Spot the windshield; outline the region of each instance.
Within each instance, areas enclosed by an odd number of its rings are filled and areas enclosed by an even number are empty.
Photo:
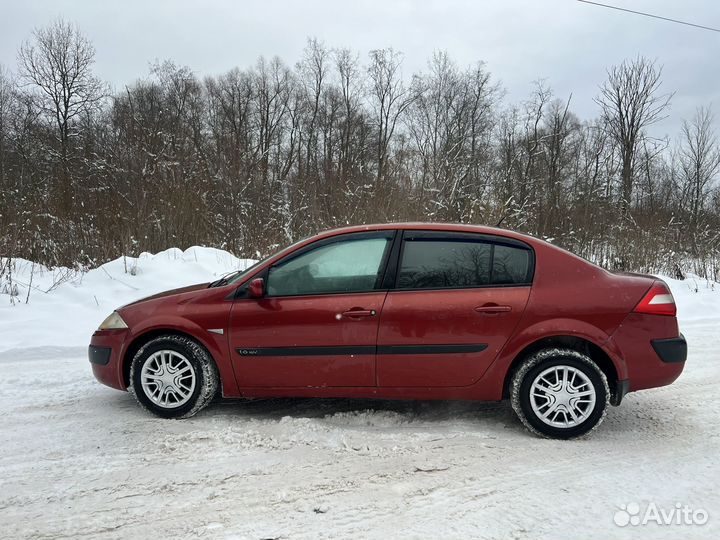
[[[242,281],[260,265],[272,258],[292,250],[300,243],[305,241],[309,237],[305,237],[270,255],[254,263],[246,269],[238,271],[237,273],[231,274],[213,283],[212,286],[221,286],[229,284],[238,283]]]

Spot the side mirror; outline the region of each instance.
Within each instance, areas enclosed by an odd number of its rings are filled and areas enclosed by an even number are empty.
[[[260,298],[264,296],[265,291],[264,282],[264,278],[255,278],[249,282],[248,289],[248,296],[251,298]]]

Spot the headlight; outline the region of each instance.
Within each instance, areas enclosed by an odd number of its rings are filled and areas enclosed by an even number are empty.
[[[115,311],[107,317],[100,325],[98,329],[101,330],[120,329],[124,329],[129,328],[125,322],[119,314]]]

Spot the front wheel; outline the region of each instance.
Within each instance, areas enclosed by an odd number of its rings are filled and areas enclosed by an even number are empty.
[[[550,438],[567,439],[582,436],[594,429],[602,422],[608,406],[610,393],[606,376],[587,355],[572,349],[549,348],[534,353],[526,360],[512,378],[510,391],[512,407],[525,426],[533,433]]]
[[[208,404],[216,394],[219,380],[214,363],[206,350],[193,340],[178,335],[164,335],[149,341],[136,354],[131,365],[130,379],[131,383],[129,389],[143,407],[158,416],[166,418],[177,418],[193,416]]]

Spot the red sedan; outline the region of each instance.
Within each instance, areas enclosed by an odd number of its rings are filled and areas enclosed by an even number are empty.
[[[627,392],[671,384],[683,370],[688,346],[678,330],[675,302],[666,284],[651,276],[611,273],[549,243],[511,231],[468,225],[411,223],[364,226],[332,230],[298,242],[246,270],[214,282],[170,291],[124,306],[109,316],[92,336],[89,355],[95,377],[108,386],[133,392],[142,406],[162,417],[188,417],[198,412],[216,396],[246,398],[285,396],[355,398],[497,400],[509,398],[519,418],[532,432],[559,439],[583,435],[601,423],[609,404],[618,405]]]

